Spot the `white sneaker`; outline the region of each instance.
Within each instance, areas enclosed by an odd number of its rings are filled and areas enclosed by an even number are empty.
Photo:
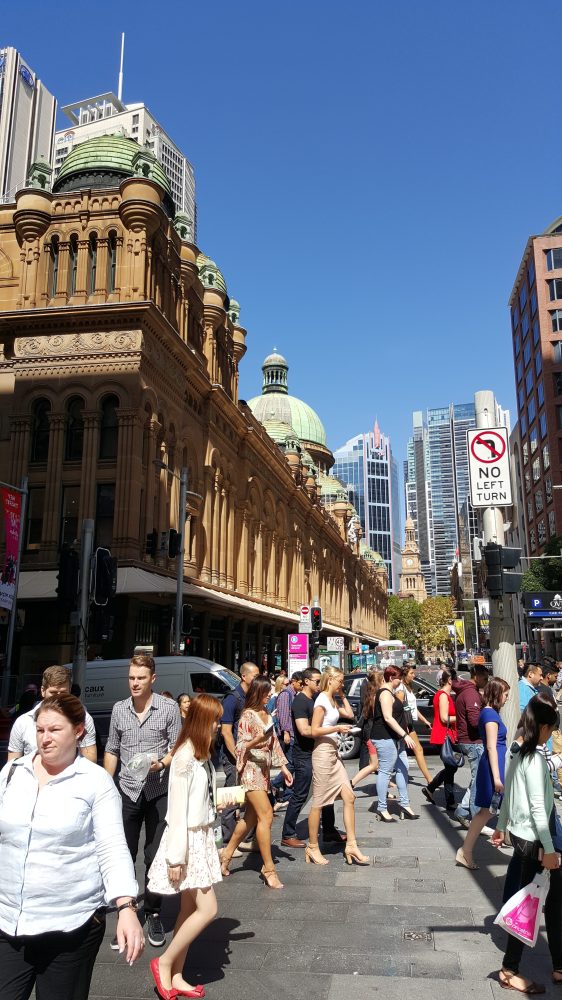
[[[495,833],[494,829],[488,826],[484,826],[481,831],[481,835],[488,837],[490,837]]]
[[[250,841],[240,842],[239,847],[240,851],[251,852],[259,852],[259,846],[255,838]]]

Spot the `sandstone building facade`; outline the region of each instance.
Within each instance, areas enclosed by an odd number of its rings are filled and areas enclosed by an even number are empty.
[[[146,555],[146,535],[179,529],[179,470],[187,466],[189,478],[185,531],[184,593],[194,612],[190,651],[232,667],[248,656],[270,664],[284,660],[287,634],[296,629],[298,606],[319,595],[328,633],[370,641],[386,636],[386,574],[379,564],[360,556],[360,539],[348,532],[350,506],[344,495],[333,497],[330,511],[322,503],[318,475],[299,444],[281,448],[238,396],[239,366],[245,352],[246,332],[240,324],[238,304],[229,297],[221,271],[190,242],[193,221],[175,213],[168,178],[154,156],[130,139],[103,135],[73,148],[50,191],[47,165],[34,165],[27,187],[17,193],[15,203],[0,207],[0,479],[16,485],[28,479],[29,492],[18,606],[25,613],[17,650],[21,675],[32,674],[48,663],[72,658],[72,628],[56,612],[56,573],[62,544],[76,545],[84,517],[96,520],[96,545],[107,545],[120,562],[112,641],[90,647],[90,655],[128,656],[136,645],[153,645],[158,654],[169,652],[176,563],[160,548],[154,557]]]

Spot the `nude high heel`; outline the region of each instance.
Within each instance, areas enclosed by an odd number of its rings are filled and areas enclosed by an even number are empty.
[[[346,863],[350,865],[354,862],[359,865],[364,866],[371,864],[371,859],[367,856],[362,854],[359,849],[357,843],[348,843],[345,848],[344,852]]]
[[[329,860],[323,856],[319,848],[318,844],[314,845],[310,844],[305,847],[305,859],[306,863],[310,863],[318,865],[329,865]]]
[[[260,876],[264,882],[269,888],[276,889],[282,889],[284,886],[280,880],[275,869],[266,870],[264,865],[260,872]]]

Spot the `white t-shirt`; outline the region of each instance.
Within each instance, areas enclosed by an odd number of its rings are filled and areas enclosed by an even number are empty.
[[[405,684],[401,684],[395,693],[404,692],[405,702],[406,706],[411,710],[412,720],[417,722],[418,718],[417,700],[414,692],[409,690]]]
[[[36,727],[36,712],[40,705],[36,705],[32,710],[19,716],[15,721],[10,734],[8,751],[18,753],[24,756],[37,750]],[[96,745],[96,734],[93,720],[86,710],[85,719],[85,734],[79,745],[81,749]]]
[[[338,725],[340,717],[339,709],[332,704],[328,696],[325,692],[321,692],[315,700],[314,705],[315,710],[320,705],[325,711],[323,722],[323,727],[329,727]],[[330,733],[323,737],[337,742],[338,737],[338,733]]]

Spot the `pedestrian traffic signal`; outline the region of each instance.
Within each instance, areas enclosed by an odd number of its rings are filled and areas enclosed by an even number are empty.
[[[192,604],[184,604],[182,608],[181,632],[185,637],[191,635],[192,627]]]
[[[181,547],[181,534],[175,529],[171,528],[168,537],[168,553],[170,558],[175,558],[179,555]]]
[[[521,554],[521,549],[512,547],[502,547],[501,553],[502,569],[502,588],[504,594],[514,594],[520,591],[522,579],[522,572],[511,572],[520,564]]]
[[[505,594],[513,594],[519,592],[523,575],[519,572],[512,572],[519,563],[521,556],[521,549],[501,546],[496,543],[489,542],[483,549],[487,573],[486,580],[486,587],[490,596],[494,598],[500,598]]]
[[[108,612],[105,607],[101,607],[95,606],[90,633],[91,641],[98,643],[109,641],[113,638],[113,630],[115,621],[115,617]]]
[[[311,609],[311,624],[313,632],[320,632],[322,628],[322,612],[321,608],[317,606],[313,606]]]
[[[58,603],[69,611],[75,609],[79,586],[79,556],[77,552],[64,544],[60,551],[59,570],[57,576],[57,585],[56,590]]]
[[[99,547],[95,550],[94,559],[94,603],[99,606],[105,607],[116,593],[117,583],[117,559],[111,556],[110,549]]]
[[[154,530],[146,535],[146,554],[155,558],[157,553],[158,543],[158,532]]]

